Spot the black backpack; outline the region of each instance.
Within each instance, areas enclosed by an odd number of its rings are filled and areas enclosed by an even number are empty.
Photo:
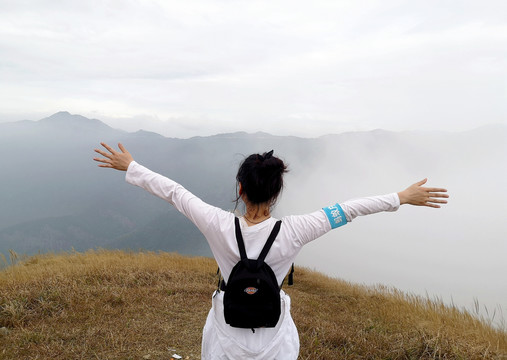
[[[241,259],[232,270],[226,285],[220,287],[225,290],[224,297],[224,314],[226,323],[233,327],[244,328],[275,327],[278,322],[281,313],[280,294],[280,288],[273,270],[264,261],[280,229],[281,224],[281,220],[277,221],[257,260],[248,260],[238,218],[235,218],[236,233],[236,237],[240,253]]]

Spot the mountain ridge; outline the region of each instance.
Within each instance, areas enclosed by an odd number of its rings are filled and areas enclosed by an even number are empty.
[[[28,124],[41,123],[66,124],[70,123],[77,124],[94,124],[103,128],[107,128],[112,129],[126,133],[133,134],[140,132],[152,133],[168,139],[179,139],[184,140],[200,138],[221,137],[239,137],[246,136],[261,137],[265,136],[270,137],[283,137],[307,139],[317,139],[323,137],[330,137],[342,135],[368,133],[400,133],[419,134],[442,133],[448,134],[472,132],[480,130],[507,131],[507,124],[503,123],[491,123],[464,130],[451,131],[447,130],[402,130],[398,131],[379,128],[368,130],[346,131],[338,133],[333,133],[321,135],[314,137],[306,137],[287,135],[275,135],[264,131],[248,132],[242,131],[219,133],[211,135],[200,135],[187,138],[172,137],[168,137],[155,131],[140,129],[136,131],[130,132],[117,128],[113,128],[104,121],[94,118],[90,118],[77,114],[73,114],[67,111],[60,111],[39,120],[27,120],[29,119],[14,121],[0,122],[0,127],[6,124],[20,124],[24,123]]]
[[[373,188],[368,191],[383,191],[381,185],[393,182],[384,168],[393,167],[403,172],[418,174],[421,170],[462,172],[465,165],[493,166],[498,156],[505,152],[505,127],[484,127],[478,130],[460,133],[439,132],[438,140],[433,133],[418,132],[400,133],[380,129],[362,132],[351,132],[314,138],[270,135],[264,132],[248,133],[242,132],[184,139],[166,137],[157,133],[142,131],[131,133],[112,128],[100,121],[62,111],[38,121],[17,123],[0,123],[0,151],[10,156],[0,158],[0,167],[6,170],[0,181],[0,188],[9,190],[0,193],[0,252],[6,254],[9,249],[29,254],[48,250],[41,246],[43,237],[52,232],[60,235],[80,232],[87,241],[80,242],[80,249],[108,246],[108,241],[96,234],[105,233],[115,247],[141,248],[145,244],[150,244],[149,250],[180,251],[189,255],[212,255],[204,239],[189,221],[167,204],[125,183],[122,174],[98,168],[92,159],[96,155],[93,151],[103,141],[111,145],[123,142],[140,163],[179,182],[205,201],[225,209],[232,209],[235,196],[235,173],[240,162],[248,154],[275,149],[275,154],[285,159],[289,165],[288,181],[303,189],[308,183],[337,176],[330,164],[337,164],[351,173],[362,174],[368,171],[375,175],[375,183],[379,190]],[[351,195],[370,184],[369,175],[349,180],[340,172],[341,188],[349,188]],[[314,205],[304,208],[291,203],[290,213],[314,210]],[[168,242],[162,237],[160,229],[179,234]],[[287,191],[289,199],[302,196],[291,192],[291,186]],[[103,221],[94,215],[99,209],[107,221]],[[329,171],[319,180],[314,174]],[[342,199],[346,197],[338,192],[331,197]],[[501,140],[483,142],[482,137]],[[68,246],[51,250],[69,250]],[[67,222],[73,223],[75,228],[68,227]],[[62,219],[60,224],[56,224],[55,219]],[[177,245],[185,240],[185,246]],[[324,201],[316,206],[327,205]]]

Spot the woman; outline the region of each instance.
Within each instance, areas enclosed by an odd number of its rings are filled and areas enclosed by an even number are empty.
[[[280,230],[265,260],[274,272],[279,284],[281,284],[296,256],[303,246],[334,228],[344,225],[358,216],[384,211],[395,211],[403,204],[407,204],[439,208],[448,196],[445,189],[423,187],[425,179],[398,193],[358,199],[333,205],[305,215],[283,217]],[[116,151],[105,143],[100,143],[107,151],[95,149],[104,158],[93,158],[102,167],[126,171],[126,181],[168,201],[193,222],[205,236],[226,282],[240,257],[235,234],[235,215],[205,203],[177,183],[138,164],[122,144],[118,144],[120,151]],[[202,359],[296,359],[299,352],[299,340],[297,330],[290,314],[290,297],[281,290],[281,316],[275,327],[252,330],[232,327],[225,322],[223,311],[223,291],[218,291],[213,295],[212,306],[203,330]],[[253,154],[244,160],[237,173],[238,199],[244,202],[246,211],[239,221],[247,255],[251,259],[257,259],[267,239],[277,220],[271,217],[271,211],[283,187],[283,175],[287,170],[285,164],[270,151],[261,155]]]

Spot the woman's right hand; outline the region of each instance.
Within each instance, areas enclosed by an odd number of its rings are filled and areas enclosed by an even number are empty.
[[[99,167],[110,168],[122,171],[126,171],[129,165],[134,159],[121,143],[117,144],[121,152],[118,152],[105,143],[101,142],[102,146],[110,152],[108,153],[105,151],[98,149],[94,150],[106,158],[94,158],[95,161],[100,162]]]

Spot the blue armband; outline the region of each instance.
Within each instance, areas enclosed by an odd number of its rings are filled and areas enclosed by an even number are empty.
[[[336,204],[331,206],[323,208],[324,211],[330,223],[332,229],[339,227],[343,225],[347,224],[347,220],[343,211],[339,204]]]

